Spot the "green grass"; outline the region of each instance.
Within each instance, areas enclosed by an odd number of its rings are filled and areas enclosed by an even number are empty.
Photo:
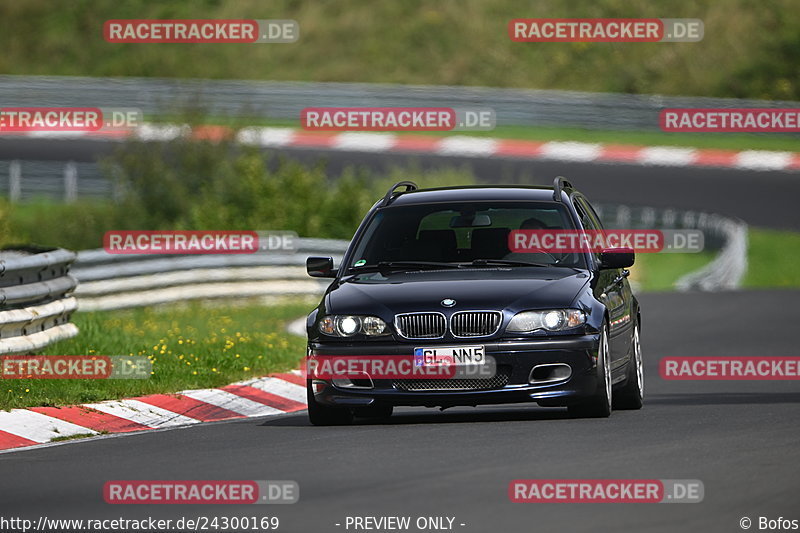
[[[749,232],[748,269],[743,285],[749,288],[800,288],[800,269],[797,264],[800,259],[800,233],[796,232],[771,230],[756,228],[751,228]]]
[[[50,442],[60,442],[80,439],[87,438],[95,436],[94,434],[90,433],[82,433],[76,434],[71,435],[54,437],[50,439]]]
[[[75,250],[101,247],[103,235],[108,229],[139,229],[121,207],[108,200],[82,199],[72,204],[41,198],[13,204],[0,197],[0,246],[7,246],[32,243],[47,246],[57,246]]]
[[[800,288],[800,269],[797,264],[800,257],[800,232],[772,230],[759,228],[750,228],[748,232],[748,270],[742,284],[743,288]],[[633,278],[637,280],[644,291],[658,291],[673,290],[675,281],[684,274],[701,268],[715,257],[715,252],[703,252],[695,254],[637,254],[636,265],[632,268]]]
[[[650,292],[674,290],[674,284],[679,278],[688,273],[702,268],[716,256],[715,252],[706,251],[697,253],[641,253],[636,255],[636,263],[631,269],[633,279],[637,281],[642,291]]]
[[[724,2],[683,0],[660,4],[647,0],[591,0],[523,2],[516,0],[379,0],[368,2],[357,0],[240,0],[160,1],[97,2],[82,0],[54,4],[45,0],[27,0],[23,2],[3,2],[0,9],[4,30],[0,35],[0,72],[10,74],[194,77],[209,78],[376,82],[412,84],[461,85],[785,99],[800,99],[800,87],[796,69],[800,30],[800,11],[793,0],[729,0]],[[509,20],[527,17],[549,18],[592,17],[646,17],[701,18],[706,26],[704,40],[696,43],[514,43],[506,33]],[[221,18],[294,19],[300,24],[300,40],[293,44],[109,44],[102,37],[103,23],[109,19],[140,19]]]
[[[130,355],[147,356],[153,362],[153,373],[150,379],[110,380],[5,380],[0,383],[0,409],[40,406],[68,405],[157,393],[170,393],[182,390],[216,387],[240,380],[295,368],[305,353],[305,339],[287,334],[285,328],[287,322],[307,313],[313,304],[307,301],[269,306],[253,304],[234,307],[209,306],[198,303],[165,307],[115,311],[77,313],[72,320],[81,330],[77,337],[54,344],[41,351],[46,355]]]

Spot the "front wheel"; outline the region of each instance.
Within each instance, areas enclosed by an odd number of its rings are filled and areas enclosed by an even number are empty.
[[[612,408],[612,389],[611,374],[609,356],[609,347],[607,326],[603,325],[602,331],[599,343],[598,350],[596,367],[598,387],[596,393],[589,399],[580,403],[568,406],[568,411],[571,416],[577,418],[604,418],[610,416]]]
[[[636,410],[641,408],[643,404],[644,388],[644,375],[642,354],[639,333],[639,324],[635,323],[632,341],[632,357],[628,365],[627,379],[624,387],[618,391],[614,398],[614,408],[619,409]]]
[[[316,401],[312,390],[310,380],[307,383],[307,403],[309,419],[312,425],[320,426],[346,425],[351,423],[353,419],[353,415],[350,409],[331,407],[320,404]]]

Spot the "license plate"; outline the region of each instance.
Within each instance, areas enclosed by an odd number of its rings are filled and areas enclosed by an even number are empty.
[[[414,356],[415,366],[421,367],[436,366],[462,366],[483,365],[486,361],[484,345],[476,345],[474,346],[457,346],[419,347],[414,349]]]

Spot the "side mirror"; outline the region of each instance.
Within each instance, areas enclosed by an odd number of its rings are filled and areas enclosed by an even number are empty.
[[[600,257],[601,268],[606,269],[626,268],[632,266],[635,261],[635,255],[633,249],[629,248],[609,248],[601,250]]]
[[[307,272],[311,277],[328,278],[332,278],[336,276],[336,272],[333,267],[333,261],[332,257],[308,257],[306,260],[306,266]]]

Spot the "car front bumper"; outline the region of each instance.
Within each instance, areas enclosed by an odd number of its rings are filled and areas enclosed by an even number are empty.
[[[498,388],[489,388],[405,390],[409,387],[398,388],[396,380],[373,380],[371,388],[355,388],[336,385],[330,380],[315,380],[314,397],[319,404],[342,407],[359,407],[380,404],[399,406],[417,406],[442,407],[531,402],[546,406],[559,406],[568,405],[595,394],[598,386],[596,363],[599,335],[581,335],[558,339],[536,339],[484,342],[485,353],[495,359],[498,371],[507,375],[506,383]],[[374,343],[353,344],[312,342],[309,346],[309,356],[413,356],[414,345],[406,343]],[[569,365],[571,371],[568,378],[543,382],[529,382],[534,366],[560,364]],[[444,346],[480,344],[476,341],[441,341],[436,344]],[[435,344],[419,342],[427,347]]]

